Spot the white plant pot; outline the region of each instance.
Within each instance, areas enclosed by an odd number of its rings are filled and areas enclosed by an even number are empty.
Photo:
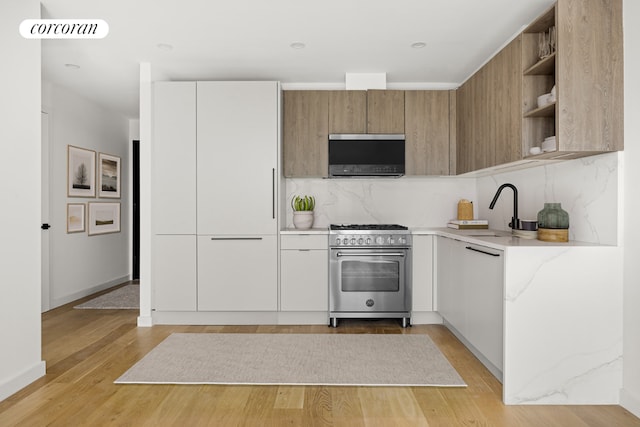
[[[314,211],[293,211],[293,224],[296,229],[308,229],[312,227],[314,219]]]

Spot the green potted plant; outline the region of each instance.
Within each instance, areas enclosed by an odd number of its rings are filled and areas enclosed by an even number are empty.
[[[291,206],[293,210],[293,223],[295,228],[300,229],[308,229],[312,227],[314,218],[315,197],[306,195],[302,196],[295,195],[291,200]]]

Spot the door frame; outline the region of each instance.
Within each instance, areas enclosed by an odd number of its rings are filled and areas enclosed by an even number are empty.
[[[51,173],[50,150],[50,140],[49,113],[41,110],[41,222],[43,226],[41,230],[41,312],[45,312],[51,309],[51,286],[50,282],[51,278],[50,274],[51,270],[50,266],[51,242],[51,232],[44,228],[44,224],[50,224],[51,216]]]

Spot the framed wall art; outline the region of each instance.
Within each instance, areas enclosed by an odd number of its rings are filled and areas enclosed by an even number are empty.
[[[85,232],[86,230],[85,203],[67,203],[67,233],[72,233]]]
[[[68,145],[67,179],[68,185],[67,197],[95,197],[96,193],[95,188],[95,180],[96,152],[94,151]]]
[[[99,153],[98,158],[98,196],[102,198],[120,198],[121,178],[121,158],[119,157],[103,153]]]
[[[88,235],[95,235],[120,232],[120,214],[121,207],[119,202],[90,202],[88,205]]]

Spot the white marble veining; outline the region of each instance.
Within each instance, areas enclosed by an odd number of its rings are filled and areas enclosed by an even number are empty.
[[[457,202],[463,198],[474,201],[476,197],[475,178],[437,177],[422,178],[402,177],[403,178],[333,179],[286,179],[286,227],[292,227],[292,210],[288,203],[294,195],[313,195],[316,199],[314,227],[325,227],[333,223],[396,223],[411,227],[436,227],[446,225],[447,221],[457,215]]]
[[[620,153],[608,153],[599,155],[527,169],[478,178],[477,183],[477,191],[479,202],[477,207],[478,215],[489,220],[492,228],[507,230],[513,212],[513,193],[508,188],[503,191],[494,209],[489,211],[488,207],[498,187],[503,183],[510,182],[518,188],[519,198],[519,219],[537,219],[537,214],[543,207],[545,202],[559,202],[569,214],[570,221],[569,236],[570,240],[607,244],[616,244],[618,229],[618,187],[621,180]]]
[[[622,386],[622,247],[572,241],[566,243],[552,243],[511,237],[509,233],[498,231],[496,236],[473,236],[474,231],[463,231],[439,228],[414,228],[412,234],[429,234],[463,241],[504,251],[503,335],[503,400],[507,404],[619,404],[619,391]]]
[[[519,219],[536,219],[545,202],[560,202],[570,217],[569,239],[600,244],[616,245],[618,241],[618,198],[621,169],[619,165],[619,153],[609,153],[564,162],[550,163],[542,166],[481,177],[411,177],[374,179],[286,179],[286,210],[285,227],[292,227],[292,212],[288,202],[295,194],[307,194],[315,196],[317,202],[314,227],[325,227],[332,223],[398,223],[411,227],[441,227],[457,215],[457,202],[463,198],[474,201],[474,217],[488,219],[492,229],[508,230],[513,208],[513,196],[509,188],[503,191],[494,210],[489,211],[488,207],[498,187],[505,182],[513,183],[519,189]]]
[[[617,404],[622,383],[622,312],[621,249],[613,246],[587,247],[570,247],[522,248],[509,248],[506,255],[504,309],[504,373],[503,396],[505,404]]]

